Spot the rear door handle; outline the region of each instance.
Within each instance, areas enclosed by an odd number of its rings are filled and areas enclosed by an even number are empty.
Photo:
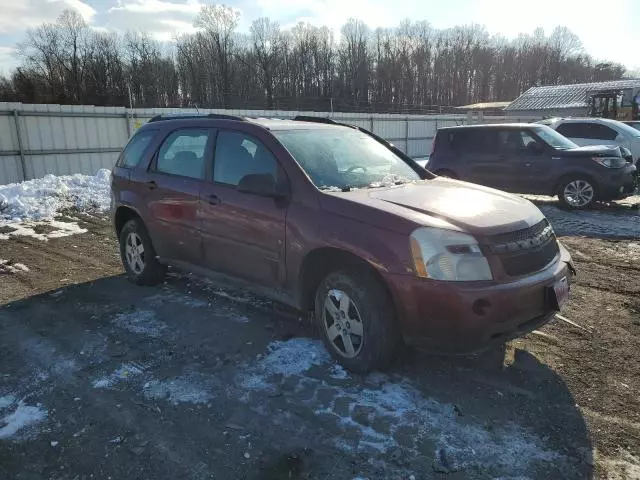
[[[146,183],[148,187],[148,188],[152,190],[157,188],[158,186],[156,182],[152,180],[147,182]]]
[[[527,167],[531,167],[532,165],[532,164],[528,162],[524,164],[526,168]]]
[[[221,202],[220,198],[216,195],[214,194],[212,194],[207,196],[208,203],[211,205],[219,205]]]

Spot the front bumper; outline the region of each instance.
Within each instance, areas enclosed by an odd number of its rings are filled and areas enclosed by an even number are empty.
[[[613,172],[608,175],[604,176],[600,179],[599,194],[600,200],[608,200],[624,198],[634,193],[637,187],[638,178],[638,174],[636,166],[629,164],[622,169]]]
[[[568,251],[560,244],[560,253],[552,263],[542,271],[507,283],[483,282],[472,283],[431,281],[408,275],[386,275],[397,308],[404,338],[406,343],[436,352],[449,353],[468,353],[484,349],[495,343],[500,343],[525,334],[543,325],[553,317],[557,310],[549,296],[550,288],[563,277],[570,279],[573,269]]]

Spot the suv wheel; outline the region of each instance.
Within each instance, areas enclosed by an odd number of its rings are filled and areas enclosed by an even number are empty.
[[[156,254],[149,236],[143,223],[140,219],[132,219],[125,224],[120,233],[120,250],[122,262],[128,277],[134,283],[140,285],[154,285],[159,283],[163,280],[166,270],[166,266],[161,264],[157,261]]]
[[[400,343],[400,336],[397,324],[394,306],[384,286],[368,272],[356,270],[343,270],[332,272],[324,278],[317,290],[315,300],[315,319],[325,344],[332,356],[348,369],[357,373],[367,373],[373,369],[386,367],[391,363]]]
[[[596,189],[591,180],[585,177],[568,177],[561,181],[558,191],[558,194],[561,205],[568,208],[577,209],[583,209],[592,205],[596,198]]]

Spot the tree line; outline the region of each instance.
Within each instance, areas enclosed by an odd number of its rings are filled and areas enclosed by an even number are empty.
[[[107,33],[90,28],[75,10],[65,10],[55,23],[46,23],[29,31],[17,48],[20,64],[8,77],[0,77],[0,101],[18,101],[30,103],[87,104],[107,106],[289,109],[330,111],[424,112],[441,111],[447,107],[479,102],[512,100],[531,86],[621,79],[626,71],[622,65],[609,62],[596,62],[584,52],[580,39],[565,27],[557,27],[548,35],[541,29],[510,40],[489,34],[481,25],[470,25],[441,30],[433,28],[427,21],[404,21],[398,27],[372,29],[358,19],[348,19],[337,37],[330,28],[301,23],[285,30],[268,18],[255,19],[247,33],[238,32],[239,11],[223,5],[204,5],[195,20],[193,33],[178,36],[170,46],[155,41],[147,33]]]

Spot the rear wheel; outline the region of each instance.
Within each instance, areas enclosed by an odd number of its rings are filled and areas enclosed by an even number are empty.
[[[578,176],[572,176],[564,178],[559,184],[558,195],[561,205],[567,208],[576,209],[582,209],[590,207],[596,201],[596,189],[592,180],[586,177]]]
[[[120,237],[120,250],[122,262],[128,277],[134,283],[140,285],[154,285],[160,283],[163,279],[166,272],[166,266],[159,263],[156,257],[156,253],[154,249],[146,229],[142,221],[136,218],[128,221],[121,230]]]
[[[392,362],[401,342],[393,302],[383,285],[370,273],[364,270],[352,269],[331,272],[321,282],[315,296],[315,320],[327,348],[335,359],[351,371],[358,373],[367,373],[373,369],[384,368]]]

